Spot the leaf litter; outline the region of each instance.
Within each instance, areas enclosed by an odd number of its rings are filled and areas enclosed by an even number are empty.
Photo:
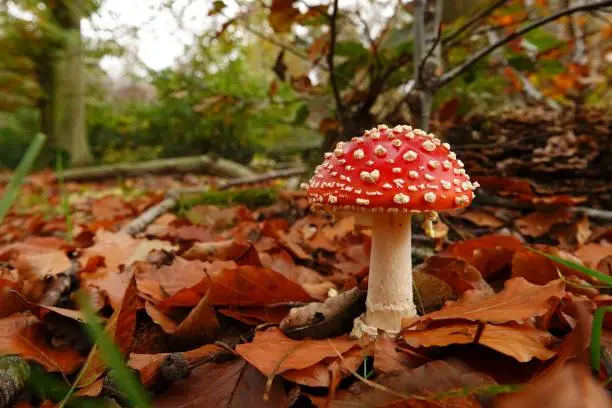
[[[73,286],[85,289],[116,345],[151,394],[154,406],[353,407],[475,407],[542,406],[540,393],[553,396],[553,389],[565,388],[558,400],[589,399],[596,408],[608,402],[602,386],[611,374],[604,363],[594,379],[583,362],[590,343],[591,316],[596,308],[612,304],[609,290],[596,277],[557,263],[530,248],[610,274],[605,259],[610,253],[612,236],[606,226],[566,210],[518,211],[488,205],[448,214],[432,242],[415,226],[415,279],[416,293],[426,314],[405,321],[398,336],[381,335],[357,340],[348,337],[353,321],[364,309],[371,241],[370,230],[356,227],[353,216],[333,218],[309,210],[301,193],[280,192],[278,202],[266,207],[196,205],[184,213],[164,215],[133,237],[119,230],[162,198],[160,191],[121,195],[101,183],[86,186],[97,193],[83,198],[71,196],[75,241],[65,242],[61,219],[40,217],[40,210],[12,211],[0,228],[0,282],[2,311],[0,341],[1,353],[17,355],[67,379],[79,388],[75,398],[93,397],[108,393],[105,383],[108,374],[95,345],[73,346],[79,337],[86,337],[73,290],[61,294],[57,305],[38,304],[57,277],[77,264]],[[602,348],[612,347],[612,320],[604,319]],[[498,179],[489,184],[527,194],[525,190]],[[565,387],[572,379],[583,382],[585,388]],[[29,194],[51,187],[43,183],[30,189]],[[514,382],[503,371],[505,365],[512,366]],[[184,361],[186,373],[172,374],[181,367],[176,362]],[[178,183],[161,177],[160,186]],[[18,223],[29,227],[17,230]],[[138,187],[137,179],[128,182]]]

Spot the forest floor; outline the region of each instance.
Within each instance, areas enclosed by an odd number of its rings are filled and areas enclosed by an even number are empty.
[[[179,206],[127,234],[126,227],[175,188],[200,186],[213,180],[202,176],[152,176],[105,182],[58,183],[50,171],[30,176],[17,202],[0,227],[0,353],[22,359],[0,358],[0,402],[16,396],[18,407],[89,406],[102,397],[118,406],[128,406],[135,389],[125,389],[122,375],[136,373],[153,406],[160,407],[560,407],[609,407],[611,398],[606,390],[612,370],[612,315],[601,319],[602,308],[612,305],[612,218],[608,211],[591,209],[606,198],[590,201],[568,190],[541,198],[511,177],[481,177],[486,199],[467,208],[443,213],[430,238],[415,221],[413,232],[413,262],[415,266],[415,297],[421,316],[408,322],[397,338],[382,334],[375,338],[351,339],[348,334],[356,317],[364,310],[371,240],[370,230],[356,226],[353,217],[335,218],[311,211],[303,191],[288,190],[280,179],[182,199]],[[114,367],[110,373],[103,339],[93,348],[90,327],[101,322],[132,371]],[[29,370],[14,370],[23,360],[30,362]],[[99,315],[94,322],[86,303]]]

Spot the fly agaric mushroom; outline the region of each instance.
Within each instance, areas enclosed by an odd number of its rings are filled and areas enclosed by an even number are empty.
[[[411,253],[411,217],[413,213],[425,212],[428,219],[434,218],[437,211],[467,207],[475,197],[473,192],[479,183],[471,183],[462,163],[451,150],[447,143],[443,143],[432,134],[404,125],[391,129],[383,124],[348,142],[339,142],[333,152],[326,153],[324,162],[316,168],[315,173],[307,186],[309,202],[316,208],[354,213],[357,223],[372,226],[372,246],[365,316],[356,319],[353,335],[360,336],[364,331],[375,336],[380,329],[393,334],[400,330],[402,318],[416,316],[417,312],[413,299]]]

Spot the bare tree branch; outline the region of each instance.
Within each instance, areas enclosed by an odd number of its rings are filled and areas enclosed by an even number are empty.
[[[454,68],[441,77],[438,83],[438,87],[442,87],[467,70],[498,48],[534,29],[565,16],[567,16],[577,12],[595,10],[603,7],[612,6],[612,0],[601,0],[590,3],[569,8],[560,11],[539,19],[512,33],[478,52],[471,57],[463,64]]]
[[[454,32],[442,40],[443,45],[448,46],[456,41],[463,33],[471,28],[477,23],[481,20],[487,18],[491,14],[498,8],[504,5],[508,0],[498,0],[489,6],[478,12],[471,17],[465,24],[460,27]]]
[[[330,42],[329,51],[327,55],[327,59],[330,81],[336,106],[337,116],[341,124],[344,123],[344,109],[337,81],[334,62],[334,58],[337,35],[337,24],[338,6],[339,0],[334,0],[333,5],[332,13],[330,17]]]

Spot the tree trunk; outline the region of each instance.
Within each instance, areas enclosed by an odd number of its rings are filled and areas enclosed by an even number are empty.
[[[53,54],[51,66],[52,83],[47,90],[48,94],[48,113],[45,108],[41,113],[43,125],[47,127],[42,130],[55,142],[57,147],[66,151],[70,154],[70,161],[72,165],[82,165],[91,162],[92,157],[86,131],[85,104],[85,91],[83,53],[81,33],[81,13],[82,1],[64,0],[56,2],[56,6],[52,8],[55,19],[65,31],[63,44]]]

